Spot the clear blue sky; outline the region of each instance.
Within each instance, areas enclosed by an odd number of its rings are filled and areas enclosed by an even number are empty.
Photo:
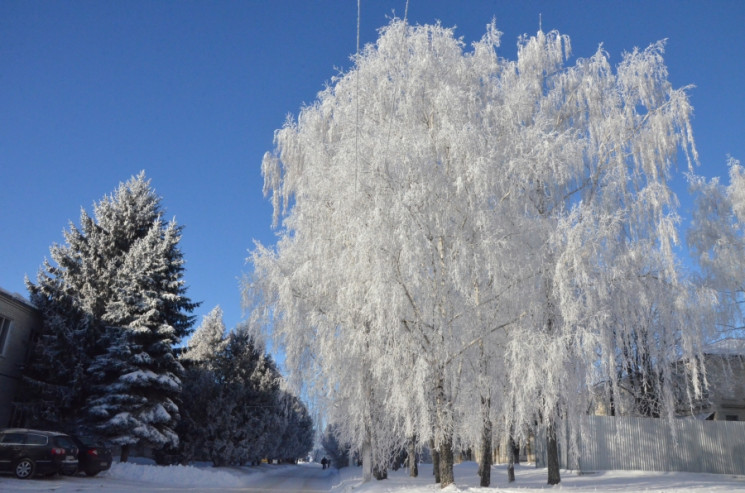
[[[0,1],[0,288],[25,295],[24,274],[34,278],[52,243],[64,241],[62,233],[70,220],[77,224],[81,207],[90,212],[93,204],[143,168],[163,200],[167,215],[186,227],[181,245],[187,262],[185,275],[191,298],[202,302],[197,322],[217,304],[222,306],[229,329],[242,319],[238,278],[251,267],[245,261],[254,240],[274,244],[270,205],[262,195],[261,158],[272,146],[273,132],[282,125],[288,113],[296,114],[304,103],[310,103],[338,68],[347,69],[356,45],[357,2],[353,0],[179,1]],[[501,55],[514,59],[517,36],[538,31],[540,13],[544,32],[555,28],[571,37],[574,57],[590,57],[602,42],[616,64],[622,53],[668,37],[666,59],[674,86],[697,85],[689,94],[695,108],[694,131],[702,162],[698,172],[708,177],[726,175],[726,155],[745,158],[745,1],[529,1],[409,0],[408,20],[412,23],[440,22],[456,28],[467,44],[480,38],[493,16],[503,33]],[[372,42],[393,11],[402,18],[407,1],[362,0],[361,43]]]

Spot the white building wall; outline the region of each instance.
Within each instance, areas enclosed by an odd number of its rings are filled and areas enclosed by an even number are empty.
[[[17,295],[12,294],[0,289],[0,318],[10,321],[9,331],[0,352],[0,428],[9,426],[12,415],[13,403],[16,397],[16,393],[22,390],[19,386],[22,365],[26,362],[29,353],[33,334],[40,326],[41,322],[39,313],[30,303]]]

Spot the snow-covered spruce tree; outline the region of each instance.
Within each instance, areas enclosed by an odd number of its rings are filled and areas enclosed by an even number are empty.
[[[226,329],[223,319],[223,312],[221,308],[217,306],[205,316],[201,324],[187,342],[186,348],[181,355],[181,359],[184,363],[184,366],[197,366],[201,368],[209,369],[218,353],[222,350],[225,343],[226,335]]]
[[[321,437],[321,444],[326,454],[327,459],[329,459],[335,468],[341,468],[349,466],[350,454],[350,449],[344,445],[340,444],[337,438],[337,433],[330,424],[324,431]]]
[[[42,314],[43,326],[38,338],[32,349],[29,363],[24,372],[23,378],[26,391],[21,404],[28,419],[28,425],[43,428],[67,429],[75,426],[76,418],[80,417],[79,409],[83,408],[85,401],[85,369],[88,365],[89,357],[80,341],[85,341],[89,320],[77,306],[74,298],[64,292],[59,281],[49,278],[33,288],[31,298]],[[47,272],[51,272],[56,268],[46,263]]]
[[[195,335],[196,339],[182,356],[187,371],[184,380],[183,418],[180,428],[189,437],[182,450],[183,455],[212,461],[215,466],[235,464],[257,463],[264,458],[290,459],[298,448],[312,447],[312,424],[303,403],[280,389],[281,377],[273,361],[254,340],[246,326],[242,325],[226,334],[220,329],[224,327],[220,310],[216,308],[207,316]],[[302,456],[307,450],[303,449],[297,455]],[[199,353],[199,359],[192,357]]]
[[[245,325],[239,327],[230,332],[225,349],[218,354],[216,363],[219,380],[223,385],[235,386],[239,412],[237,426],[233,438],[238,448],[242,447],[243,453],[238,460],[256,462],[269,455],[281,438],[277,423],[280,375],[271,357],[264,353],[263,346],[257,344]]]
[[[24,406],[30,419],[30,425],[63,429],[73,429],[79,425],[88,390],[86,371],[93,357],[104,350],[101,340],[103,325],[100,319],[101,311],[93,312],[94,303],[88,297],[101,287],[100,281],[108,275],[102,265],[102,256],[98,252],[102,232],[94,220],[82,209],[79,228],[70,222],[69,230],[64,232],[66,245],[53,244],[50,248],[51,261],[45,260],[37,275],[37,284],[32,283],[27,277],[26,282],[31,301],[41,310],[43,324],[37,342],[33,347],[29,364],[24,376],[29,388]]]
[[[305,404],[287,388],[281,388],[278,400],[280,413],[279,412],[280,421],[281,439],[271,456],[285,462],[296,463],[298,459],[306,456],[313,448],[315,432],[312,419]]]
[[[77,310],[73,320],[84,320],[73,348],[65,335],[67,323],[64,316],[46,316],[44,334],[48,347],[56,347],[62,355],[66,351],[83,355],[76,364],[85,378],[85,390],[77,398],[91,414],[84,421],[94,426],[94,431],[123,446],[123,459],[127,456],[128,445],[142,441],[156,447],[176,444],[177,439],[172,429],[178,417],[179,376],[182,370],[173,353],[173,345],[189,332],[193,317],[187,314],[197,306],[187,298],[183,275],[183,257],[178,247],[182,228],[174,223],[163,223],[160,200],[144,176],[144,172],[119,186],[115,193],[94,205],[94,219],[82,212],[80,229],[72,226],[66,234],[68,245],[51,247],[52,257],[57,265],[47,263],[39,274],[37,284],[28,283],[32,299],[48,312],[55,312],[62,292]],[[80,417],[84,414],[82,405],[73,411]]]
[[[700,348],[698,327],[686,326],[685,300],[691,290],[677,275],[672,245],[676,240],[675,197],[667,184],[680,149],[696,158],[689,126],[690,107],[684,91],[671,89],[662,59],[662,43],[626,55],[614,72],[603,50],[568,67],[569,39],[553,31],[521,39],[515,62],[497,57],[499,33],[493,25],[469,53],[449,28],[409,25],[394,19],[342,75],[275,135],[276,150],[264,158],[265,191],[272,196],[276,220],[283,219],[275,251],[258,246],[252,255],[256,273],[247,291],[260,290],[275,341],[286,349],[289,370],[315,376],[309,387],[321,399],[334,398],[331,421],[354,448],[374,440],[388,447],[400,447],[389,429],[439,448],[441,486],[452,484],[452,446],[470,443],[489,426],[489,417],[518,441],[536,418],[549,433],[549,483],[559,483],[556,434],[560,419],[585,413],[591,387],[605,380],[619,387],[628,373],[615,371],[628,366],[623,345],[644,323],[656,346],[640,348],[657,366],[642,373],[655,382],[667,416],[672,414],[671,383],[663,374],[673,361]],[[644,301],[634,312],[621,300],[635,296]],[[370,454],[375,467],[386,454]],[[356,361],[354,371],[337,371]],[[463,385],[482,376],[481,385]]]
[[[209,438],[215,435],[214,429],[216,425],[215,412],[223,412],[224,409],[213,410],[214,405],[220,398],[220,387],[211,371],[181,359],[185,369],[182,379],[182,402],[179,408],[181,419],[177,425],[176,430],[179,437],[178,455],[180,463],[189,463],[193,461],[207,461],[211,458],[205,453],[208,449],[206,443]]]
[[[213,371],[216,355],[224,348],[226,333],[222,310],[218,305],[204,317],[201,324],[187,342],[186,348],[180,353],[179,359],[185,370],[182,380],[182,397],[183,403],[180,407],[181,420],[177,426],[179,441],[179,454],[181,461],[187,463],[196,459],[207,460],[203,457],[196,457],[204,448],[206,437],[206,425],[211,419],[208,411],[210,404],[216,400],[219,390]]]
[[[145,443],[155,447],[176,446],[179,439],[173,430],[179,418],[177,402],[179,397],[182,368],[173,354],[173,345],[179,340],[168,316],[169,295],[177,295],[170,286],[177,286],[180,275],[168,253],[174,250],[180,238],[179,228],[174,222],[165,226],[156,221],[145,237],[137,241],[131,246],[116,278],[113,297],[109,302],[104,320],[108,326],[104,337],[109,345],[107,351],[94,359],[89,369],[96,383],[89,401],[89,411],[95,421],[98,431],[113,442],[122,446],[122,455],[125,460],[128,446],[139,443]]]

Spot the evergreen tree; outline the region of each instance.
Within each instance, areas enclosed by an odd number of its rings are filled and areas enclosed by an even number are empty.
[[[170,300],[169,286],[178,285],[178,272],[172,268],[172,256],[166,253],[174,249],[180,238],[179,229],[174,222],[165,227],[158,219],[143,238],[135,241],[125,257],[114,284],[114,294],[107,306],[105,320],[110,343],[107,352],[95,358],[90,368],[96,382],[89,404],[98,429],[115,443],[125,446],[142,442],[158,447],[177,444],[177,436],[173,429],[179,418],[177,402],[180,391],[181,366],[173,354],[172,346],[178,341],[177,331],[169,316]]]
[[[328,455],[328,457],[333,465],[337,468],[347,467],[349,464],[349,448],[340,444],[336,436],[338,432],[334,425],[329,425],[324,432],[321,438],[321,444]]]
[[[226,329],[223,320],[223,311],[218,305],[209,314],[205,316],[202,323],[189,340],[185,351],[182,356],[182,360],[193,365],[209,366],[213,362],[216,355],[223,347],[225,339],[225,333]]]
[[[78,410],[84,405],[86,395],[85,374],[93,353],[100,347],[100,329],[92,310],[87,294],[96,291],[92,286],[98,279],[95,275],[95,264],[100,259],[95,251],[93,239],[99,234],[99,228],[85,211],[81,211],[80,229],[70,222],[69,230],[64,232],[66,245],[53,244],[50,248],[52,262],[45,260],[37,275],[37,285],[26,279],[31,301],[37,306],[42,314],[43,325],[32,351],[30,362],[24,375],[29,390],[23,403],[28,421],[37,427],[76,427],[80,414]]]
[[[251,463],[257,463],[264,458],[292,459],[305,455],[313,446],[313,424],[306,407],[297,397],[281,388],[281,377],[273,361],[254,340],[246,326],[237,327],[226,336],[220,308],[215,308],[205,319],[190,341],[181,358],[187,370],[184,379],[182,417],[179,430],[182,440],[180,449],[183,460],[211,460],[215,466]]]
[[[294,463],[297,458],[303,457],[313,448],[314,435],[313,421],[309,414],[308,410],[301,400],[295,395],[287,390],[281,389],[279,398],[281,413],[280,412],[282,435],[273,457],[286,461]]]
[[[260,461],[272,452],[281,436],[277,427],[278,399],[280,376],[271,358],[263,353],[263,349],[257,345],[245,326],[233,330],[228,337],[224,349],[218,353],[215,363],[217,380],[225,389],[223,399],[236,405],[231,413],[232,417],[230,423],[234,428],[222,430],[231,437],[234,451],[229,461],[235,463]]]
[[[80,425],[75,419],[83,417],[100,434],[123,446],[123,460],[130,445],[142,441],[157,447],[176,443],[173,427],[178,418],[181,366],[173,354],[173,346],[189,333],[194,318],[189,314],[197,305],[187,297],[183,274],[183,256],[178,247],[182,229],[175,222],[165,223],[162,219],[161,201],[142,172],[119,186],[116,192],[94,205],[94,218],[82,211],[80,229],[71,224],[65,235],[66,245],[53,245],[51,249],[52,263],[46,262],[39,272],[36,285],[27,280],[32,301],[42,310],[44,321],[41,339],[34,351],[29,375],[38,390],[33,397],[32,409],[55,409],[44,414],[64,427]],[[85,402],[90,417],[80,412]],[[33,417],[36,422],[43,415],[37,411]],[[49,372],[49,364],[54,364],[57,371]]]

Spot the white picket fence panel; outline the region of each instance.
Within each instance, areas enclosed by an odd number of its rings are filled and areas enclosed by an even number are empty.
[[[570,434],[564,426],[559,435],[561,467],[585,472],[607,470],[681,471],[745,475],[745,422],[717,421],[707,421],[691,419],[678,419],[671,423],[661,419],[629,417],[583,416],[580,426],[579,441],[566,452]],[[540,433],[536,440],[536,463],[538,467],[546,467],[545,433]]]

